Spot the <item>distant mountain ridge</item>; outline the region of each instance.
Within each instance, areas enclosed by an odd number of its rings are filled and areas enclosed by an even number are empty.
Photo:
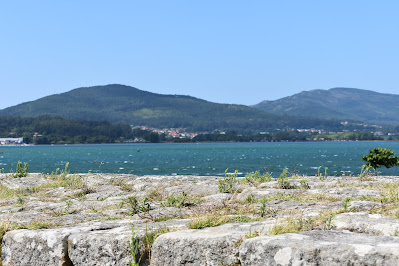
[[[380,93],[372,91],[352,88],[333,88],[328,90],[318,90],[304,91],[294,95],[286,97],[273,101],[263,101],[251,107],[278,115],[285,115],[306,117],[328,119],[349,119],[373,123],[399,125],[399,95]]]
[[[294,127],[301,127],[336,128],[340,127],[340,123],[336,121],[317,119],[298,118],[286,116],[282,117],[277,115],[267,113],[244,105],[222,104],[214,103],[188,96],[176,95],[164,95],[143,91],[133,87],[123,85],[114,84],[110,85],[78,88],[64,93],[52,95],[4,109],[0,111],[0,116],[37,117],[43,115],[59,116],[64,118],[73,119],[99,121],[107,121],[113,123],[124,123],[134,125],[143,125],[160,128],[165,127],[182,127],[197,131],[211,131],[215,129],[243,131],[262,131],[275,128]]]

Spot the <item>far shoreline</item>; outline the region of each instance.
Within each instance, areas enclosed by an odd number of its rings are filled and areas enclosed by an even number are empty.
[[[215,144],[222,143],[220,144],[237,143],[341,143],[350,142],[348,143],[357,142],[399,142],[399,140],[327,140],[323,141],[242,141],[244,142],[236,141],[224,141],[210,142],[206,141],[202,142],[156,142],[150,143],[152,142],[134,143],[75,143],[67,144],[69,143],[63,144],[35,144],[13,145],[0,145],[0,147],[20,147],[43,146],[62,146],[85,145],[141,145],[164,144]]]

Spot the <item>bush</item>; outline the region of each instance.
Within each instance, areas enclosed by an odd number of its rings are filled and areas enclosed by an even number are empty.
[[[28,173],[28,164],[26,163],[25,162],[23,168],[22,166],[22,162],[19,161],[17,164],[16,169],[16,173],[12,176],[15,178],[17,178],[26,177]]]
[[[228,169],[225,170],[225,175],[223,179],[219,179],[219,185],[218,183],[219,192],[224,193],[232,193],[236,190],[235,189],[237,182],[237,178],[236,180],[237,174],[237,170],[233,173],[235,174],[227,174]]]
[[[192,197],[188,198],[187,195],[187,193],[183,191],[181,195],[181,196],[176,197],[174,196],[170,196],[168,197],[166,202],[161,204],[164,207],[175,207],[179,208],[184,207],[191,206],[199,204],[201,200],[197,197]]]
[[[399,158],[398,156],[394,156],[395,152],[390,149],[382,148],[374,148],[373,150],[369,150],[368,156],[364,155],[363,154],[362,159],[367,163],[363,166],[366,167],[373,168],[375,172],[375,175],[377,175],[377,168],[384,166],[387,168],[393,167],[394,166],[399,165]]]
[[[278,181],[278,187],[281,189],[296,189],[297,187],[293,185],[292,186],[288,180],[287,181],[288,177],[288,170],[284,169],[282,173],[280,175],[277,181]]]
[[[134,196],[130,196],[130,197],[123,199],[122,198],[121,207],[122,207],[127,204],[130,209],[129,210],[129,214],[132,215],[144,212],[147,212],[151,210],[152,209],[150,204],[151,200],[146,197],[140,203],[139,200]]]

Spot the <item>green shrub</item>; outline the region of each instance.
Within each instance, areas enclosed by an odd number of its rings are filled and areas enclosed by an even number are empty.
[[[366,162],[365,166],[373,168],[374,170],[375,175],[377,175],[377,168],[384,166],[388,168],[399,165],[399,158],[398,156],[394,156],[395,152],[390,149],[382,148],[374,148],[373,150],[369,150],[368,156],[364,155],[363,154],[362,159]]]
[[[278,187],[282,189],[294,189],[297,187],[292,185],[291,185],[289,181],[287,180],[288,178],[288,170],[286,169],[284,169],[282,173],[280,175],[277,181],[278,183]]]
[[[124,205],[128,205],[129,209],[130,208],[129,213],[130,215],[139,214],[137,213],[147,212],[152,209],[150,205],[151,200],[146,197],[140,202],[136,197],[132,196],[122,200],[121,205],[122,208]]]
[[[180,208],[180,207],[196,205],[200,202],[200,199],[195,197],[190,200],[187,196],[187,195],[188,194],[183,191],[181,195],[177,197],[171,196],[168,197],[166,202],[162,204],[165,207],[176,207]]]
[[[28,173],[28,164],[26,163],[25,162],[23,168],[22,166],[22,162],[18,161],[16,168],[16,173],[12,176],[15,178],[17,178],[26,177]]]
[[[233,173],[235,174],[227,174],[228,169],[225,170],[225,175],[223,179],[219,179],[219,182],[218,187],[220,192],[223,193],[233,193],[237,184],[237,178],[236,180],[237,174],[237,170]]]

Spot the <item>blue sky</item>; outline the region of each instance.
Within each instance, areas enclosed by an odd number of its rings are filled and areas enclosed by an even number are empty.
[[[263,100],[273,100],[307,90],[337,87],[352,87],[388,93],[399,94],[399,1],[336,0],[332,1],[307,0],[257,1],[206,1],[163,1],[99,1],[29,1],[0,1],[0,109],[53,94],[65,92],[78,87],[119,83],[133,86],[143,90],[165,94],[183,94],[221,103],[255,104]]]

